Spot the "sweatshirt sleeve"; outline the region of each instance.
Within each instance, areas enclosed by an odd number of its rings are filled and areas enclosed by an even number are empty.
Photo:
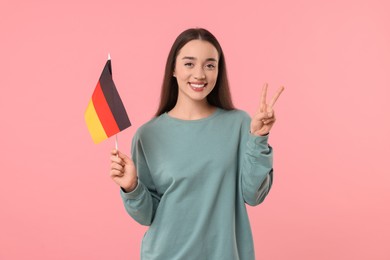
[[[272,148],[268,143],[268,135],[264,136],[256,136],[249,133],[249,126],[247,122],[243,128],[245,129],[242,135],[244,135],[241,151],[240,183],[244,201],[251,206],[255,206],[263,202],[263,201],[268,194],[271,188],[273,180],[273,152]]]
[[[132,159],[136,167],[138,176],[138,184],[136,188],[132,191],[128,193],[124,192],[121,188],[120,192],[125,208],[129,215],[136,221],[142,225],[150,226],[154,218],[155,213],[160,201],[161,196],[158,193],[155,186],[150,173],[149,168],[146,161],[144,152],[142,148],[142,143],[137,134],[133,137],[132,148]]]

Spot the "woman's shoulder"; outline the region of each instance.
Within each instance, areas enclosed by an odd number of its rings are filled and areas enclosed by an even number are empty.
[[[135,134],[135,136],[139,137],[152,132],[156,131],[160,126],[162,115],[151,118],[149,121],[148,121],[140,126],[137,130]]]

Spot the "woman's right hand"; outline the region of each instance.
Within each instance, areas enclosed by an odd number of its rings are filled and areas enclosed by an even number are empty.
[[[134,164],[132,160],[127,156],[119,151],[114,149],[111,153],[111,163],[110,176],[116,184],[117,184],[126,192],[131,192],[137,187],[138,183],[138,179],[136,169]]]

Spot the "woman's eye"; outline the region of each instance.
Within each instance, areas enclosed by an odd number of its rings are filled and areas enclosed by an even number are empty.
[[[208,69],[215,69],[215,65],[213,64],[207,64],[206,67]]]
[[[193,65],[193,63],[185,63],[184,66],[188,67],[192,67]]]

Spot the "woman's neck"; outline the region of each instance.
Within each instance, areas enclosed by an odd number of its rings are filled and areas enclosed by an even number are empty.
[[[217,108],[211,105],[205,100],[201,101],[185,102],[181,102],[178,100],[175,106],[172,110],[168,112],[169,115],[175,118],[186,120],[196,120],[200,119],[205,118],[213,114],[216,109]]]

